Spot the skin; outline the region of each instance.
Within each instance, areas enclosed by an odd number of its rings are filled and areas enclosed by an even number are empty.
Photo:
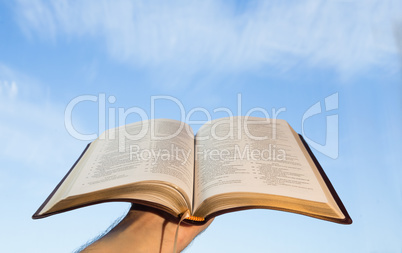
[[[156,209],[140,206],[133,206],[121,222],[104,236],[83,250],[82,252],[159,252],[172,252],[174,247],[174,242],[178,221],[173,219],[168,215]],[[204,225],[199,226],[183,224],[180,225],[177,242],[177,248],[178,252],[184,250],[194,238],[209,226],[213,219]]]

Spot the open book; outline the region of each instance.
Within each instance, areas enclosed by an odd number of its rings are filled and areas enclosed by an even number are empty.
[[[198,224],[205,223],[208,219],[227,212],[256,208],[272,209],[292,212],[344,224],[352,224],[351,219],[327,177],[303,138],[294,131],[286,121],[252,117],[239,117],[218,118],[203,125],[195,136],[190,126],[182,122],[168,119],[157,119],[134,123],[105,131],[99,138],[89,144],[75,164],[33,216],[34,219],[40,218],[81,207],[107,201],[126,201],[154,207],[179,217],[189,209],[191,217],[187,218],[187,222]]]

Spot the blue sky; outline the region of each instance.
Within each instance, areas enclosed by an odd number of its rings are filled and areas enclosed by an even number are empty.
[[[4,252],[70,252],[100,233],[127,210],[128,205],[123,203],[103,204],[33,221],[31,216],[72,165],[89,141],[76,139],[65,129],[65,109],[72,99],[85,95],[115,97],[115,103],[106,103],[106,111],[138,107],[150,116],[152,96],[170,96],[179,100],[187,116],[192,109],[202,107],[215,119],[226,115],[214,112],[215,108],[225,107],[237,114],[239,93],[241,97],[241,115],[253,108],[260,107],[268,111],[284,109],[278,117],[287,120],[298,133],[304,129],[304,135],[314,142],[325,146],[325,137],[339,135],[331,149],[337,154],[335,159],[330,157],[327,150],[313,150],[355,222],[348,227],[289,213],[261,210],[238,212],[218,217],[207,231],[197,238],[187,252],[268,252],[400,252],[402,248],[402,173],[400,168],[402,148],[402,4],[398,1],[247,1],[178,1],[161,3],[148,1],[0,1],[0,81],[0,195],[2,203],[0,238]],[[84,101],[73,108],[72,121],[76,131],[99,134],[98,102]],[[155,117],[180,119],[179,106],[170,100],[160,100],[155,102]],[[325,112],[325,98],[337,93],[337,108]],[[319,101],[322,113],[302,121],[303,115]],[[327,117],[338,115],[336,130],[328,132]],[[206,120],[206,116],[198,111],[190,119]],[[140,116],[132,114],[126,119],[127,123],[140,120]],[[107,121],[112,116],[106,112]]]

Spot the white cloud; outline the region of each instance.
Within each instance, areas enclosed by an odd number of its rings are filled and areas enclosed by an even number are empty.
[[[18,91],[18,88],[15,82],[13,80],[11,83],[7,81],[4,81],[0,80],[0,96],[4,96],[4,95],[8,97],[9,98],[13,98],[17,95]]]
[[[140,66],[161,67],[172,66],[192,72],[198,69],[238,71],[253,69],[285,69],[297,66],[324,67],[334,68],[346,75],[374,67],[382,67],[388,69],[398,69],[398,52],[395,42],[393,28],[402,13],[402,1],[388,0],[354,1],[350,0],[326,1],[253,1],[241,6],[222,1],[181,1],[156,3],[148,1],[63,1],[19,0],[17,6],[17,12],[21,26],[29,35],[39,33],[46,38],[56,39],[62,37],[92,36],[103,39],[111,56],[118,60]]]

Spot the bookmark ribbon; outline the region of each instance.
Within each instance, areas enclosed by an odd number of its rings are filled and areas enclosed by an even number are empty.
[[[181,218],[177,226],[175,234],[174,244],[173,253],[176,253],[177,251],[177,244],[178,234],[181,222],[185,219],[189,217],[190,217],[190,213],[188,209],[181,217]]]

